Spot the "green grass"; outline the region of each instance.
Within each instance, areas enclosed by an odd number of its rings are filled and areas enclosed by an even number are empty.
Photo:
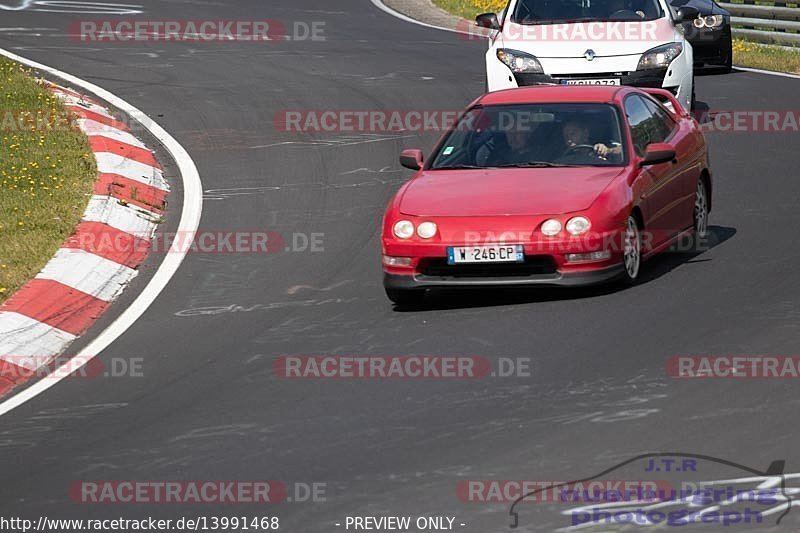
[[[800,74],[800,49],[788,49],[783,47],[759,44],[734,38],[733,47],[733,61],[734,65],[791,73]]]
[[[31,70],[5,59],[0,59],[0,190],[0,303],[29,279],[36,275],[75,228],[87,205],[96,176],[96,164],[87,138],[68,118],[67,111],[42,83],[34,78]]]
[[[466,19],[473,20],[479,14],[489,12],[499,12],[503,10],[509,1],[506,0],[433,0],[434,4],[449,12]]]

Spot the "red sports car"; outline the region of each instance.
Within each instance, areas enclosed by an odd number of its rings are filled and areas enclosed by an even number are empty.
[[[384,284],[388,298],[401,306],[420,303],[427,289],[436,287],[547,286],[580,286],[619,279],[630,284],[638,277],[642,260],[668,247],[686,235],[706,233],[711,202],[712,182],[705,140],[697,123],[667,90],[612,86],[538,86],[488,93],[471,104],[457,122],[438,142],[431,157],[424,161],[421,150],[403,150],[401,165],[419,172],[396,193],[384,215],[382,237]]]

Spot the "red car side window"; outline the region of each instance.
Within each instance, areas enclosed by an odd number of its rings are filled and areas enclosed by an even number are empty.
[[[649,99],[643,99],[650,112],[661,126],[662,130],[659,141],[652,141],[655,142],[665,142],[673,133],[677,127],[677,123],[670,117],[668,113],[663,110],[660,105]]]
[[[640,157],[644,155],[646,146],[653,142],[659,142],[654,140],[656,129],[653,116],[646,106],[642,98],[637,95],[630,95],[625,100],[624,104],[627,121],[630,128],[635,152]]]

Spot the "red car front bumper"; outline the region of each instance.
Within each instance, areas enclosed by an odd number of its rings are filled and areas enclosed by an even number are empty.
[[[610,281],[623,274],[622,249],[622,235],[620,231],[604,232],[577,238],[548,239],[544,237],[523,242],[507,242],[503,244],[523,244],[525,261],[520,263],[484,263],[449,265],[447,259],[447,246],[478,246],[494,244],[490,242],[468,243],[460,242],[446,243],[436,242],[429,243],[401,241],[397,239],[385,239],[383,247],[384,261],[384,286],[390,289],[400,289],[448,287],[515,286],[578,286],[591,285]],[[567,255],[605,251],[609,253],[608,259],[586,262],[570,262]],[[386,265],[386,257],[410,259],[410,266]]]

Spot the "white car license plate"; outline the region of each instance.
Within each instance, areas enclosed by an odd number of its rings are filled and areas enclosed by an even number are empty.
[[[491,245],[487,246],[447,247],[448,260],[448,264],[478,263],[509,262],[524,262],[524,249],[522,245]]]
[[[562,85],[616,85],[616,86],[620,85],[620,79],[562,79],[561,82]]]

